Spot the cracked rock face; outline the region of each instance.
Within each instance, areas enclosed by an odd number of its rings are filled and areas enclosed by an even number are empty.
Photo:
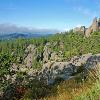
[[[92,32],[98,31],[98,26],[99,28],[97,18],[94,18],[92,25],[87,29],[85,33],[86,37],[89,37]]]
[[[47,45],[45,45],[44,49],[43,58],[43,62],[46,63],[47,63],[50,58],[51,53]]]
[[[74,30],[74,32],[77,32],[83,34],[87,37],[89,37],[91,34],[92,33],[100,30],[100,17],[99,19],[95,18],[94,19],[92,23],[89,28],[84,27],[86,26],[76,27]]]
[[[85,54],[81,56],[76,56],[74,57],[69,61],[64,62],[50,61],[44,64],[41,70],[39,71],[35,70],[31,68],[26,71],[26,67],[25,69],[19,69],[19,71],[24,72],[26,72],[26,79],[25,77],[20,79],[21,78],[17,78],[17,74],[15,74],[11,76],[5,76],[6,78],[6,80],[11,80],[13,85],[12,84],[10,90],[8,86],[8,88],[4,94],[6,94],[3,96],[7,98],[7,100],[12,97],[13,92],[10,92],[16,89],[15,88],[15,87],[20,85],[21,84],[28,84],[29,80],[35,80],[31,82],[35,82],[34,83],[38,81],[39,81],[41,85],[41,81],[42,82],[47,85],[50,85],[55,84],[59,81],[62,82],[60,81],[68,80],[72,78],[76,78],[75,77],[77,73],[82,73],[84,77],[85,76],[87,75],[87,71],[93,69],[95,69],[95,66],[99,64],[100,64],[100,54],[92,55],[90,52],[89,54]],[[1,92],[0,90],[0,94],[3,94],[2,90]],[[16,67],[15,65],[14,67]]]
[[[77,72],[82,68],[83,70],[81,71],[85,71],[87,69],[93,69],[99,62],[100,64],[100,54],[94,55],[90,54],[86,54],[84,55],[83,55],[79,57],[76,57],[78,56],[72,58],[71,61],[67,62],[49,62],[45,64],[44,65],[42,71],[42,77],[43,77],[47,80],[47,84],[52,84],[57,80],[55,79],[60,79],[67,80],[71,78],[72,78],[75,73],[79,73]]]
[[[18,66],[15,64],[14,63],[11,70],[15,72],[25,72],[27,76],[28,75],[30,78],[34,77],[32,78],[38,78],[36,79],[44,81],[44,83],[49,84],[47,85],[52,84],[56,82],[56,78],[57,79],[67,80],[75,76],[75,74],[79,73],[79,71],[80,71],[86,74],[85,72],[88,72],[85,70],[89,69],[89,70],[94,68],[99,62],[100,64],[100,54],[92,55],[91,53],[82,55],[83,56],[74,56],[70,61],[66,61],[64,62],[60,60],[60,62],[58,59],[56,61],[57,56],[56,58],[56,55],[59,56],[55,53],[50,52],[50,50],[47,45],[44,47],[43,60],[44,61],[42,69],[39,71],[35,70],[32,68],[31,67],[31,62],[29,61],[32,61],[32,57],[29,57],[35,55],[35,51],[36,51],[34,46],[33,45],[29,45],[27,50],[31,51],[30,52],[26,58],[25,61],[26,59],[26,65],[20,65]],[[13,81],[17,78],[15,77],[14,76]],[[51,53],[51,57],[50,55]]]
[[[32,61],[32,57],[29,57],[35,55],[36,48],[32,45],[29,45],[27,49],[29,53],[26,58],[26,63],[24,65],[20,64],[19,66],[15,64],[14,63],[11,69],[11,71],[18,72],[23,72],[23,73],[25,72],[28,77],[33,78],[38,78],[36,79],[44,81],[44,83],[49,84],[47,85],[52,84],[56,82],[56,78],[57,79],[67,80],[75,76],[75,74],[79,73],[79,71],[84,73],[87,74],[84,72],[88,72],[85,70],[89,69],[89,70],[94,68],[99,62],[100,64],[100,54],[92,55],[91,53],[82,55],[83,56],[74,56],[70,61],[66,61],[64,62],[60,60],[56,59],[57,57],[58,59],[58,55],[56,53],[52,53],[46,44],[45,48],[44,46],[43,61],[44,61],[42,69],[40,71],[34,70],[31,66]],[[15,76],[11,79],[13,79],[13,83],[16,78],[16,76]]]
[[[35,57],[36,51],[36,46],[35,46],[31,44],[30,44],[25,51],[29,53],[28,54],[24,61],[24,62],[26,66],[26,67],[31,68],[32,68],[32,65],[33,57]]]

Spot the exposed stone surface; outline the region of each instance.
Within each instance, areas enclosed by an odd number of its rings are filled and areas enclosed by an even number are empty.
[[[26,74],[31,78],[29,79],[37,78],[38,80],[42,80],[42,81],[44,80],[46,84],[53,84],[56,80],[57,79],[62,78],[60,79],[67,80],[73,77],[74,73],[78,73],[78,71],[82,68],[84,72],[88,67],[88,69],[91,68],[89,69],[95,68],[93,67],[97,65],[97,63],[100,63],[100,54],[92,55],[91,53],[82,55],[83,56],[74,56],[70,61],[66,62],[56,62],[58,61],[53,59],[57,59],[55,58],[54,58],[56,54],[54,54],[56,53],[52,54],[52,56],[51,56],[53,60],[51,61],[51,60],[46,63],[44,63],[41,71],[34,70],[33,68],[28,68],[24,66],[18,69],[20,70],[17,71],[22,72],[26,72]],[[12,77],[12,81],[14,81],[16,78],[17,77],[13,75]]]
[[[17,72],[18,70],[18,65],[14,63],[13,63],[11,67],[10,66],[10,71],[12,71]]]
[[[31,44],[32,45],[29,45],[25,51],[29,53],[28,54],[24,61],[24,62],[26,66],[26,67],[31,68],[32,66],[33,57],[35,57],[36,50],[36,46],[35,46]]]
[[[74,29],[74,32],[77,32],[83,34],[87,37],[89,37],[93,31],[94,32],[95,32],[100,30],[100,17],[99,19],[95,18],[94,19],[91,26],[89,28],[85,28],[85,26],[77,27]]]
[[[19,64],[13,63],[11,69],[10,67],[10,71],[14,71],[15,72],[19,71],[24,72],[28,69],[26,68],[32,68],[32,62],[35,57],[36,51],[36,46],[35,46],[31,44],[26,48],[25,53],[27,53],[27,55],[25,59],[23,65],[21,61],[21,64]],[[18,59],[20,59],[19,57]]]
[[[92,32],[98,31],[100,27],[99,24],[99,20],[96,19],[98,18],[94,18],[92,25],[87,29],[85,33],[86,37],[89,37]]]
[[[35,57],[36,49],[36,47],[35,46],[31,44],[32,45],[30,45],[26,48],[25,53],[27,53],[27,55],[24,61],[24,63],[19,64],[13,63],[11,67],[10,66],[10,71],[12,74],[13,75],[8,75],[1,79],[3,81],[1,82],[10,81],[10,83],[14,83],[18,75],[15,73],[26,73],[26,76],[30,76],[30,77],[35,75],[36,72],[37,71],[32,68],[32,62]]]
[[[82,68],[85,73],[86,71],[86,70],[90,68],[91,70],[95,65],[96,67],[97,63],[100,63],[100,54],[96,55],[88,54],[84,54],[86,55],[83,55],[79,57],[74,57],[70,60],[72,61],[66,62],[49,62],[43,65],[42,73],[42,77],[47,80],[47,84],[52,84],[57,80],[55,79],[60,79],[60,78],[64,80],[68,80],[68,79],[72,78],[75,73],[79,73],[77,72]]]
[[[49,61],[43,65],[42,69],[40,71],[36,70],[32,69],[34,68],[29,68],[25,66],[22,66],[22,65],[18,67],[19,66],[17,66],[19,69],[14,68],[16,69],[12,70],[15,71],[15,72],[12,76],[8,75],[5,76],[5,80],[1,80],[3,81],[1,82],[10,81],[11,84],[14,84],[10,86],[10,88],[8,87],[5,92],[3,96],[5,97],[3,98],[7,98],[2,100],[9,100],[7,99],[14,97],[12,96],[13,92],[15,93],[14,96],[16,96],[16,87],[18,86],[20,88],[19,86],[24,84],[25,85],[30,84],[28,83],[32,80],[33,83],[32,84],[38,81],[40,83],[42,82],[43,84],[50,85],[55,83],[60,80],[60,81],[63,80],[68,80],[76,76],[77,73],[82,73],[83,77],[87,75],[88,70],[94,69],[97,64],[100,64],[100,54],[92,55],[90,52],[89,54],[85,54],[81,56],[77,56],[73,57],[70,61],[61,62],[53,61]],[[23,75],[20,80],[20,77],[19,79],[16,73],[16,70],[17,70],[17,72],[26,73],[25,76]],[[0,91],[1,96],[3,93],[3,91]],[[14,65],[15,67],[16,67],[16,65]]]
[[[51,50],[50,46],[52,44],[48,43],[44,46],[44,52],[43,52],[43,63],[46,63],[50,61],[61,61],[62,58],[62,51],[59,51],[58,53],[57,52]],[[62,48],[63,51],[64,45],[63,42],[61,42],[59,44],[61,49]],[[56,46],[58,44],[55,42],[53,45]],[[40,58],[42,58],[41,55]],[[42,60],[42,59],[41,60]]]
[[[55,61],[59,60],[60,59],[58,54],[55,52],[51,54],[50,60]]]
[[[74,30],[74,32],[77,32],[82,34],[85,35],[86,28],[84,27],[86,26],[82,26],[80,27],[76,27]]]
[[[37,47],[35,45],[31,44],[26,48],[25,52],[27,53],[28,52],[34,52],[34,49]]]
[[[51,52],[48,46],[48,45],[47,43],[44,47],[43,60],[44,63],[47,63],[51,56]]]

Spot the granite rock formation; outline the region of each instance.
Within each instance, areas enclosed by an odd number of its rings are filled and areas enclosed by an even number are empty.
[[[46,44],[44,47],[43,58],[43,62],[46,63],[47,63],[51,56],[51,51],[49,47],[50,44]]]
[[[86,28],[84,27],[86,26],[82,26],[80,27],[76,27],[74,30],[74,32],[80,33],[84,35],[85,35]]]
[[[93,69],[98,64],[100,64],[100,54],[94,55],[93,56],[90,52],[90,54],[85,54],[83,55],[78,57],[78,56],[73,57],[69,62],[53,62],[55,61],[49,62],[43,65],[43,68],[40,75],[41,79],[44,78],[45,81],[46,79],[47,84],[54,84],[57,80],[58,79],[63,80],[67,80],[72,78],[75,77],[75,73],[83,73],[83,78],[87,75],[88,71],[89,70]]]
[[[36,79],[40,81],[42,81],[40,80],[45,81],[43,82],[49,85],[55,83],[57,79],[67,80],[72,78],[75,77],[75,73],[79,73],[79,71],[82,73],[86,73],[84,74],[83,75],[84,77],[87,73],[86,74],[88,68],[88,70],[89,70],[93,68],[95,68],[95,66],[99,63],[100,65],[100,54],[92,55],[90,52],[89,54],[85,54],[81,56],[75,56],[69,61],[63,61],[65,62],[57,60],[56,59],[56,58],[52,57],[50,58],[55,59],[55,60],[48,60],[47,58],[47,62],[43,63],[42,69],[39,71],[35,69],[26,67],[24,66],[18,69],[18,67],[14,69],[16,70],[14,71],[21,72],[25,72],[30,79],[38,78]],[[16,75],[13,77],[15,78],[11,77],[12,80],[16,80]],[[53,54],[53,56],[54,56],[57,54],[54,54],[52,52],[51,56]],[[12,66],[17,66],[15,65],[14,65]]]
[[[74,30],[74,32],[80,33],[86,35],[84,36],[89,37],[91,34],[92,33],[100,30],[100,17],[99,19],[95,18],[94,19],[92,23],[92,26],[91,24],[89,28],[84,27],[86,26],[76,27]]]
[[[33,85],[34,84],[35,84],[39,85],[37,84],[39,81],[39,84],[45,84],[46,86],[48,85],[57,84],[57,83],[65,80],[69,80],[75,78],[77,75],[78,74],[82,76],[82,80],[83,79],[88,75],[88,72],[95,69],[98,64],[100,68],[100,54],[92,55],[90,52],[89,54],[85,54],[81,56],[77,56],[73,57],[70,61],[61,62],[53,61],[49,61],[43,65],[42,69],[39,71],[35,70],[31,68],[30,71],[27,67],[26,75],[20,78],[17,77],[16,72],[14,75],[10,76],[5,76],[6,80],[11,81],[11,85],[7,87],[7,89],[3,92],[4,91],[0,91],[0,95],[3,95],[3,99],[0,99],[1,100],[13,100],[13,97],[18,95],[22,96],[25,91],[24,90],[23,84],[26,85],[30,84],[31,81]],[[22,90],[22,92],[17,91],[18,89]],[[22,70],[19,71],[23,72]],[[3,83],[3,80],[2,81]]]

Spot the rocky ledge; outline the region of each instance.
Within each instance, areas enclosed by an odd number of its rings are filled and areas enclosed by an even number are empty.
[[[90,52],[89,54],[85,54],[81,56],[77,56],[73,57],[70,61],[66,62],[54,62],[52,61],[47,63],[43,65],[43,69],[39,72],[39,78],[43,80],[44,79],[46,80],[47,84],[51,84],[55,83],[58,79],[63,80],[67,80],[73,77],[75,77],[76,74],[81,73],[83,74],[83,78],[86,77],[87,74],[89,70],[95,69],[95,65],[96,67],[100,62],[100,54],[92,55]]]
[[[25,92],[24,89],[23,84],[27,86],[29,84],[33,84],[35,86],[39,85],[43,87],[42,84],[43,86],[43,84],[47,86],[49,85],[49,86],[65,80],[67,80],[75,78],[77,75],[78,74],[82,76],[81,78],[84,79],[88,76],[88,72],[95,69],[97,65],[100,65],[100,54],[96,54],[94,55],[90,53],[89,54],[85,54],[80,56],[76,56],[71,59],[70,61],[62,62],[53,61],[49,61],[43,65],[42,69],[39,71],[32,69],[32,68],[30,69],[26,67],[26,70],[22,71],[25,75],[24,74],[23,79],[17,78],[15,73],[11,78],[10,76],[6,76],[7,80],[10,80],[11,83],[12,84],[8,87],[7,88],[4,92],[2,90],[0,93],[2,96],[3,100],[12,100],[8,98],[12,98],[12,95],[15,95],[16,96],[16,92],[19,96],[19,94],[22,95],[23,95],[23,91]],[[20,94],[19,91],[16,90],[18,89],[22,90],[22,91]],[[19,71],[21,72],[20,68]],[[11,82],[11,80],[12,80],[14,81]],[[15,94],[13,94],[14,92]],[[7,99],[4,99],[5,98]]]

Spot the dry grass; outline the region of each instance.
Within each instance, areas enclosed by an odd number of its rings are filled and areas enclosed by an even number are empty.
[[[82,93],[86,91],[88,91],[88,89],[94,84],[88,83],[82,83],[84,84],[79,83],[81,84],[74,82],[73,83],[71,79],[70,81],[70,85],[67,81],[62,83],[58,86],[57,85],[57,90],[56,95],[54,95],[47,97],[44,99],[42,100],[72,100],[77,96],[78,96]]]

